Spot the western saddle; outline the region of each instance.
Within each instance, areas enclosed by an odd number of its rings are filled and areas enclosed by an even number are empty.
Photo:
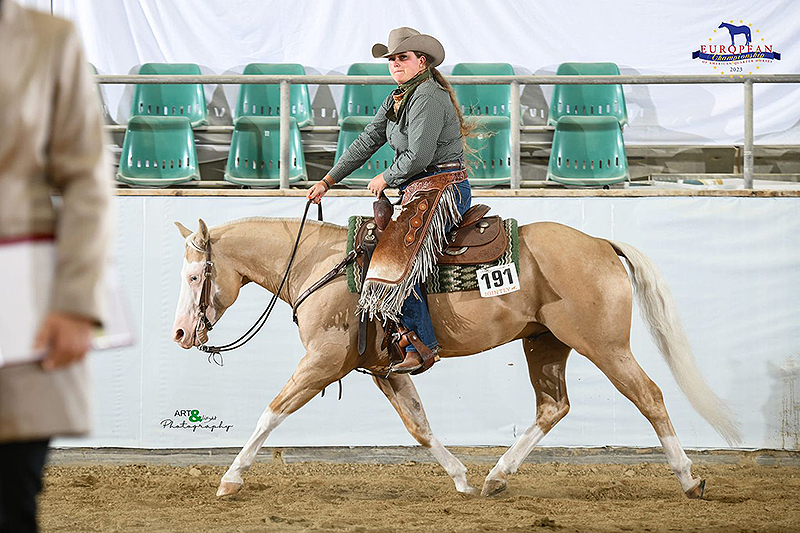
[[[499,259],[507,249],[508,241],[502,219],[498,216],[484,217],[491,207],[483,204],[476,204],[465,212],[458,227],[451,230],[448,236],[449,244],[438,257],[438,263],[445,265],[470,265],[491,263]],[[374,218],[361,225],[355,236],[354,243],[355,250],[364,250],[356,259],[361,266],[362,286],[374,250],[393,213],[393,206],[383,194],[373,205]],[[437,354],[433,353],[421,342],[413,331],[409,331],[399,324],[389,321],[385,328],[385,333],[381,347],[388,350],[392,367],[404,359],[405,347],[409,344],[413,345],[422,359],[422,366],[410,373],[414,375],[421,373],[430,368],[439,358]],[[363,314],[359,323],[358,347],[360,356],[365,353],[368,321]],[[421,297],[427,300],[427,292],[423,283]]]
[[[448,235],[449,244],[437,259],[440,265],[471,265],[491,263],[498,260],[507,249],[508,241],[502,219],[498,216],[484,216],[490,209],[488,205],[478,204],[473,206],[465,212],[458,227],[450,231]],[[394,211],[394,207],[384,194],[381,198],[373,203],[374,217],[361,225],[355,236],[353,250],[336,266],[327,274],[300,295],[294,305],[294,320],[297,324],[296,310],[309,295],[341,273],[350,261],[357,261],[361,268],[361,284],[363,284],[373,252]],[[409,343],[414,345],[423,360],[422,366],[410,374],[419,374],[430,368],[439,358],[421,342],[413,331],[408,331],[400,324],[388,321],[385,328],[381,348],[388,351],[391,366],[404,360],[404,349]],[[359,322],[358,339],[358,352],[361,356],[366,352],[368,319],[363,314]],[[423,283],[421,298],[428,298]]]
[[[449,244],[438,259],[438,264],[455,265],[470,265],[491,263],[499,259],[507,249],[508,241],[500,216],[484,216],[491,208],[486,205],[478,203],[465,212],[459,225],[448,234]],[[389,219],[383,206],[375,206],[375,217],[361,225],[355,236],[355,249],[361,247],[366,253],[359,256],[358,261],[362,268],[362,274],[366,271],[362,263],[375,247]],[[383,200],[377,200],[375,204],[383,203]]]

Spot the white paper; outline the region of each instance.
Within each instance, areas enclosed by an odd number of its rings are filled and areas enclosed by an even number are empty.
[[[51,241],[26,241],[0,246],[0,280],[3,280],[3,297],[0,303],[0,366],[33,361],[41,359],[45,353],[37,353],[32,350],[33,343],[36,332],[49,307],[55,259],[54,246]]]
[[[3,296],[0,302],[0,366],[38,361],[44,358],[46,350],[33,350],[34,339],[40,325],[49,311],[52,292],[53,276],[56,263],[56,250],[52,241],[26,241],[0,246],[0,279],[4,281]],[[108,275],[104,284],[105,311],[103,319],[103,328],[96,329],[92,343],[93,348],[98,350],[131,345],[133,341],[124,295],[114,283],[114,276]]]

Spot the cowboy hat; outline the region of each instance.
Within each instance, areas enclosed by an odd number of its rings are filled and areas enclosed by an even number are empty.
[[[429,57],[431,67],[435,67],[442,63],[445,56],[445,52],[441,43],[435,38],[429,35],[420,34],[417,30],[409,27],[394,28],[389,34],[388,41],[388,46],[377,42],[372,48],[372,53],[373,57],[377,58],[381,57],[385,58],[398,53],[411,51],[423,53]]]

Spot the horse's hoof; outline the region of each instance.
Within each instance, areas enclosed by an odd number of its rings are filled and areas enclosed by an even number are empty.
[[[685,492],[686,496],[691,499],[702,499],[704,495],[705,485],[705,480],[701,479],[698,479],[693,487]]]
[[[477,496],[481,493],[477,489],[471,486],[467,486],[466,489],[457,491],[462,495],[465,496]]]
[[[486,497],[490,497],[498,494],[505,490],[507,486],[507,483],[505,479],[487,479],[484,484],[481,493],[482,496]]]
[[[215,495],[220,498],[233,495],[239,492],[242,487],[242,483],[236,483],[221,481],[218,489]]]

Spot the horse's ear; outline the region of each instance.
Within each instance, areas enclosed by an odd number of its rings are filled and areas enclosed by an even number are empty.
[[[206,223],[201,219],[199,219],[199,228],[193,240],[196,245],[201,249],[204,249],[206,245],[209,241],[209,232]]]
[[[193,233],[192,230],[189,229],[179,222],[178,223],[177,221],[173,223],[178,227],[180,233],[184,239]]]

